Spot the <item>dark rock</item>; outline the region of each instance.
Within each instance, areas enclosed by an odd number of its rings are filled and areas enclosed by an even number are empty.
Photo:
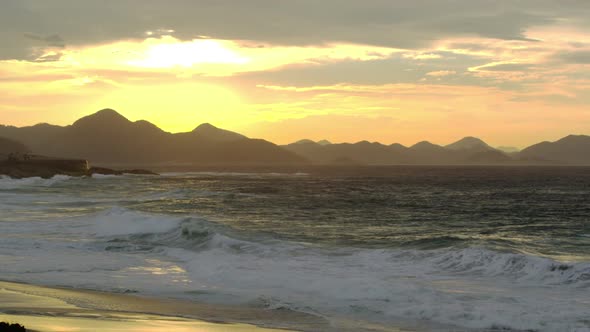
[[[86,160],[73,160],[55,159],[39,157],[32,157],[22,159],[14,158],[10,158],[4,161],[0,161],[0,174],[15,178],[37,177],[50,178],[56,175],[85,176],[88,170],[88,164]]]
[[[91,176],[92,174],[115,175],[131,174],[142,175],[159,175],[149,170],[138,169],[120,170],[116,170],[108,168],[98,167],[89,167],[87,160],[79,160],[57,159],[38,156],[30,156],[26,158],[19,158],[13,157],[0,162],[0,175],[5,175],[16,179],[31,177],[51,178],[57,175],[80,176]]]
[[[160,175],[156,173],[148,170],[140,169],[134,169],[116,170],[108,168],[100,167],[91,167],[88,171],[89,176],[90,175],[94,174],[107,175],[122,175],[126,174],[141,175]]]
[[[0,331],[3,332],[26,332],[26,328],[23,326],[19,324],[12,324],[4,322],[0,322]]]

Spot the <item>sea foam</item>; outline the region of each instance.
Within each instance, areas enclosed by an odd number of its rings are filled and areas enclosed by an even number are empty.
[[[96,236],[107,237],[125,235],[146,234],[163,233],[168,232],[179,227],[180,223],[186,218],[181,218],[167,217],[136,212],[120,207],[114,207],[89,217],[89,221],[93,232]]]

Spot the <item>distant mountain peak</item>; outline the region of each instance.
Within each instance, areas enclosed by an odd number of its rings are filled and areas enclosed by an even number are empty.
[[[88,124],[114,125],[122,123],[130,123],[130,121],[119,113],[112,109],[104,109],[95,113],[82,118],[73,123],[74,126],[78,126]]]
[[[220,129],[215,126],[209,123],[202,123],[193,130],[193,132],[205,130],[213,130]]]
[[[554,142],[545,141],[531,146],[524,149],[519,153],[520,158],[525,160],[544,161],[551,163],[562,163],[578,165],[590,165],[590,154],[587,152],[590,151],[590,136],[584,135],[569,135]]]
[[[317,144],[319,144],[313,141],[314,140],[306,139],[302,139],[293,143],[290,144]]]
[[[104,108],[106,109],[99,110],[99,111],[94,114],[97,115],[103,115],[107,114],[114,115],[120,115],[116,110],[109,108]]]
[[[323,146],[332,145],[332,142],[329,141],[325,139],[323,140],[317,141],[317,142],[310,139],[302,139],[292,143],[290,144],[308,144],[319,145]]]
[[[570,142],[587,141],[589,138],[590,140],[590,136],[584,135],[577,135],[571,134],[558,140],[557,142]]]
[[[218,128],[213,125],[209,123],[203,123],[196,127],[192,132],[194,134],[213,141],[233,141],[237,140],[246,139],[247,137],[243,135],[230,131]]]
[[[470,136],[468,136],[444,147],[451,150],[480,150],[484,151],[489,150],[495,150],[486,143],[482,140],[478,138]]]
[[[428,149],[435,148],[439,148],[441,147],[428,141],[422,141],[420,142],[419,142],[410,147],[412,149]]]
[[[405,151],[409,149],[407,147],[399,143],[392,143],[394,144],[390,144],[389,147],[391,150],[399,152],[407,152]]]
[[[135,121],[134,123],[136,127],[148,130],[156,131],[161,132],[162,130],[154,124],[148,121],[144,120],[137,120],[139,121]]]
[[[128,119],[113,109],[107,108],[108,109],[103,109],[87,117],[113,119],[125,120],[128,121]]]

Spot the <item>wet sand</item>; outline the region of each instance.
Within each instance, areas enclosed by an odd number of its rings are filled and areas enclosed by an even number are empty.
[[[356,332],[360,331],[383,332],[422,331],[422,328],[403,328],[351,321],[345,319],[328,321],[318,316],[287,310],[269,310],[239,306],[205,304],[181,300],[156,298],[67,288],[38,286],[28,284],[0,281],[0,321],[23,324],[28,331],[51,332],[92,332],[96,331],[109,332],[133,331],[140,332],[160,331],[237,332],[319,331],[326,332]]]
[[[263,332],[293,330],[323,331],[331,329],[327,322],[314,316],[288,311],[272,311],[239,307],[200,304],[186,301],[149,298],[129,295],[60,288],[53,288],[7,282],[0,282],[0,321],[24,324],[27,329],[44,332],[63,331],[147,331],[192,331]]]

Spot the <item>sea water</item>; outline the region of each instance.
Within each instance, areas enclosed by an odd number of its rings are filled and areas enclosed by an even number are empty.
[[[206,302],[300,311],[335,320],[343,319],[394,325],[401,321],[421,322],[474,329],[560,331],[590,331],[590,168],[500,167],[385,167],[339,168],[317,167],[294,172],[258,173],[171,173],[160,176],[137,176],[72,178],[60,175],[51,179],[0,179],[0,279],[38,284],[100,290]]]

